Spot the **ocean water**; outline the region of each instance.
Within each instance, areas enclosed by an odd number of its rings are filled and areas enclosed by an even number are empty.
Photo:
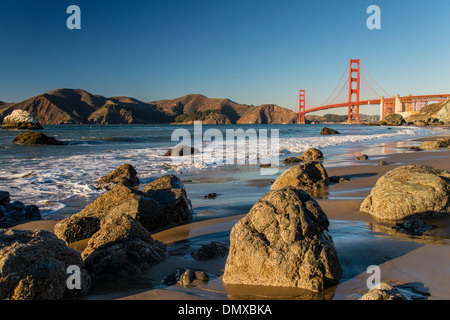
[[[167,150],[181,142],[179,138],[172,141],[173,130],[180,129],[194,137],[194,125],[47,125],[43,131],[47,135],[68,143],[63,146],[41,146],[19,145],[11,143],[19,131],[0,130],[0,190],[10,191],[12,201],[18,200],[28,204],[39,205],[44,216],[63,208],[63,200],[76,195],[103,193],[93,187],[97,179],[125,163],[135,166],[142,184],[148,182],[164,174],[171,173],[176,174],[189,173],[210,168],[229,165],[231,161],[226,161],[205,153],[201,160],[190,163],[178,164],[163,155]],[[404,139],[439,134],[438,129],[411,127],[384,127],[353,125],[325,125],[340,132],[340,135],[321,136],[320,131],[324,125],[202,125],[202,134],[213,128],[222,134],[225,140],[227,130],[235,131],[240,129],[247,133],[251,130],[255,130],[257,136],[242,141],[247,147],[256,145],[266,129],[268,138],[274,137],[271,130],[276,130],[279,137],[279,155],[280,161],[285,157],[299,154],[311,147],[319,148],[329,156],[337,155],[344,149],[353,145],[366,146],[379,142],[399,141]],[[247,154],[243,161],[250,162],[256,165],[266,157],[275,155],[269,154]],[[211,142],[203,142],[201,147],[206,148]]]

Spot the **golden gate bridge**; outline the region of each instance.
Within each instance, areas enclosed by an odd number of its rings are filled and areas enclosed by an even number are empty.
[[[296,107],[298,115],[298,123],[302,124],[306,123],[306,114],[317,111],[329,109],[347,107],[348,109],[348,123],[359,123],[359,107],[367,105],[379,105],[380,120],[384,119],[386,115],[393,113],[397,113],[401,114],[405,117],[418,112],[431,101],[435,102],[442,101],[450,98],[450,94],[411,95],[405,96],[392,96],[385,91],[376,81],[367,70],[360,59],[350,59],[337,85],[329,97],[319,106],[313,104],[307,95],[305,89],[300,89]]]

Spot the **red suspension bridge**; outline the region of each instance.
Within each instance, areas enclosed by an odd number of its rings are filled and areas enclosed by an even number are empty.
[[[450,94],[413,95],[403,96],[392,96],[385,91],[376,81],[367,70],[359,59],[350,59],[337,85],[329,97],[319,106],[313,104],[308,97],[304,89],[300,90],[297,104],[298,122],[302,124],[306,123],[306,114],[317,111],[329,109],[347,107],[348,109],[348,123],[359,123],[359,110],[360,106],[371,105],[379,105],[380,111],[380,120],[384,119],[386,115],[393,113],[399,113],[405,116],[419,112],[428,102],[435,101],[442,101],[450,98]]]

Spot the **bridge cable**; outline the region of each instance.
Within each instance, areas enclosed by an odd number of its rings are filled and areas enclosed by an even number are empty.
[[[361,77],[370,88],[377,96],[381,98],[380,94],[377,93],[367,81],[362,74]],[[368,100],[370,100],[369,98]]]
[[[333,95],[338,87],[344,76],[345,75],[347,74],[348,66],[349,68],[350,61],[349,61],[345,68],[344,72],[341,77],[341,78],[335,88],[331,94],[321,105],[322,106],[324,106],[327,102]],[[335,99],[331,100],[334,101],[334,100]]]
[[[361,63],[362,65],[365,70],[369,75],[372,79],[378,86],[387,96],[387,97],[391,97],[391,95],[384,90],[371,75],[366,68],[362,62]]]
[[[331,101],[330,101],[329,105],[332,105],[332,102],[334,102],[339,96],[342,92],[342,91],[344,88],[348,88],[347,86],[349,79],[347,79],[345,83],[338,94],[337,94],[335,98]]]

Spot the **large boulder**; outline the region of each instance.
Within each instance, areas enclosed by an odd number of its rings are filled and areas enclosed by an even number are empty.
[[[450,213],[450,173],[442,170],[423,165],[406,165],[397,168],[387,173],[379,179],[370,193],[361,205],[360,210],[382,220],[396,220],[444,215]]]
[[[119,212],[130,215],[150,230],[165,224],[161,208],[158,202],[145,196],[142,192],[130,188],[119,182],[113,189],[105,193],[89,204],[80,212],[60,221],[55,225],[54,230],[55,234],[60,238],[70,243],[89,238],[99,230],[105,219],[111,212]]]
[[[436,150],[441,148],[445,148],[449,146],[450,144],[450,137],[445,137],[443,138],[439,138],[435,140],[431,140],[423,141],[419,148],[423,150]]]
[[[74,298],[86,295],[90,288],[90,277],[85,269],[80,253],[66,246],[64,242],[48,231],[38,230],[18,230],[0,229],[0,299],[15,300],[48,300]],[[75,288],[71,289],[67,285],[70,275],[67,270],[71,266],[79,267],[79,280],[80,289]]]
[[[65,143],[58,140],[52,137],[49,137],[41,132],[23,132],[25,133],[21,133],[14,138],[12,142],[16,144],[33,145],[64,145]]]
[[[280,175],[271,186],[271,190],[281,189],[288,186],[307,191],[312,190],[316,190],[329,185],[329,178],[327,173],[323,165],[319,162],[307,162],[293,167],[287,170]]]
[[[329,221],[317,202],[306,192],[289,187],[284,189],[269,192],[260,199],[252,208],[250,212],[233,227],[230,236],[230,249],[225,268],[223,279],[224,284],[235,284],[292,287],[302,288],[317,292],[338,283],[342,275],[340,264],[332,239],[328,231]]]
[[[143,191],[146,196],[155,200],[159,203],[166,218],[166,225],[170,225],[175,223],[189,220],[192,218],[193,212],[191,202],[188,198],[183,182],[179,178],[174,175],[164,175],[146,186]]]
[[[135,169],[132,165],[128,164],[121,164],[118,168],[104,176],[100,178],[95,186],[98,189],[102,189],[111,190],[116,184],[121,183],[127,186],[132,187],[139,185],[139,178],[137,177],[137,173]]]
[[[93,282],[128,279],[137,277],[153,265],[157,264],[167,257],[167,252],[164,245],[160,242],[153,239],[149,231],[132,217],[126,214],[118,213],[113,213],[108,216],[99,231],[92,236],[82,254],[87,270],[92,278]]]
[[[60,221],[55,225],[54,232],[60,238],[70,243],[89,238],[98,231],[108,215],[117,212],[130,215],[143,225],[149,231],[175,223],[191,219],[193,213],[191,203],[180,179],[173,175],[168,175],[160,178],[145,187],[143,191],[136,190],[126,186],[122,183],[118,183],[115,187],[103,194],[84,208],[82,211]]]
[[[14,110],[11,114],[5,117],[2,124],[2,129],[7,129],[30,130],[43,129],[39,122],[35,119],[33,115],[26,111],[18,109],[19,110]]]
[[[385,125],[392,126],[398,126],[406,124],[406,122],[402,115],[394,113],[390,114],[388,114],[384,119]]]

